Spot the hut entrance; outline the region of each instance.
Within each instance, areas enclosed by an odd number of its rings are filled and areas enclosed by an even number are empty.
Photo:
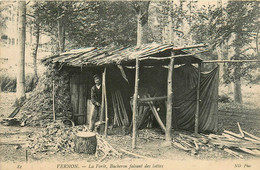
[[[87,111],[87,107],[88,99],[87,101],[88,91],[88,82],[89,76],[86,75],[88,74],[82,73],[72,73],[70,79],[70,86],[71,100],[73,112],[73,120],[75,123],[75,125],[78,125],[87,123],[87,115],[88,117]]]

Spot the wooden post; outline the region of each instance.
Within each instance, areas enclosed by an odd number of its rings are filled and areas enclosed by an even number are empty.
[[[200,98],[200,86],[201,70],[201,63],[199,63],[198,66],[198,76],[197,91],[196,105],[195,120],[195,135],[199,134],[198,133],[199,117],[199,112],[200,108],[199,110]]]
[[[108,110],[107,101],[106,86],[106,69],[105,67],[102,79],[103,85],[102,84],[103,91],[102,89],[104,96],[104,105],[105,111],[104,109],[105,113],[105,129],[104,133],[106,138],[107,136],[108,122]]]
[[[133,99],[133,116],[132,120],[133,124],[133,128],[132,143],[132,149],[135,149],[136,147],[136,143],[137,131],[136,118],[138,111],[138,96],[139,80],[139,56],[137,56],[136,59],[136,64],[135,81],[135,89]]]
[[[104,119],[105,105],[105,92],[104,94],[106,86],[105,83],[105,68],[104,71],[102,74],[102,99],[100,111],[100,118],[99,120],[101,124],[103,121]],[[103,124],[100,125],[100,132],[104,133],[104,128]]]
[[[56,120],[55,107],[55,83],[54,85],[55,81],[53,79],[53,97],[52,95],[53,99],[53,120],[55,121]]]
[[[171,136],[172,120],[172,96],[173,98],[172,93],[172,79],[174,64],[174,58],[171,58],[170,61],[168,68],[168,81],[167,85],[168,83],[167,94],[167,107],[166,124],[166,131],[165,136],[166,142],[170,142],[171,140]],[[172,55],[174,55],[173,53],[172,51]]]

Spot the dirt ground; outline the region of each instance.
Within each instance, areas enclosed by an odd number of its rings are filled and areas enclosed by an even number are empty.
[[[62,162],[82,161],[86,163],[97,162],[100,160],[94,156],[84,154],[70,153],[65,153],[51,154],[47,152],[36,155],[31,153],[30,150],[26,149],[25,145],[8,144],[8,141],[13,141],[26,142],[29,136],[40,131],[41,128],[32,127],[6,126],[0,125],[0,142],[1,140],[0,149],[0,162],[9,164],[8,162],[13,163],[16,165],[26,162],[26,160],[30,163],[40,162],[39,163],[51,161]],[[219,121],[220,125],[223,129],[238,133],[237,122],[240,122],[242,129],[248,132],[260,137],[260,108],[259,104],[260,94],[260,88],[258,86],[253,90],[250,88],[244,91],[244,105],[240,106],[227,104],[220,104],[219,113]],[[164,146],[164,139],[148,138],[138,137],[137,144],[137,148],[131,152],[148,157],[152,162],[174,161],[186,161],[188,160],[197,162],[197,160],[204,161],[212,161],[216,163],[216,161],[236,161],[237,159],[220,149],[204,150],[200,150],[198,155],[192,155],[171,146]],[[12,105],[15,99],[15,93],[8,93],[0,92],[0,117],[1,119],[8,116],[13,109]],[[126,150],[131,151],[131,136],[127,135],[124,136],[120,135],[109,135],[106,140],[117,150],[123,149]],[[121,158],[108,157],[102,162],[107,163],[112,162],[114,163],[119,162],[119,163],[144,162],[144,160],[124,153]],[[252,160],[257,159],[249,155],[241,153],[245,158],[245,160]],[[149,133],[149,131],[156,131],[156,129],[148,129],[143,131]],[[175,163],[179,165],[179,162]],[[159,164],[157,168],[160,168]]]

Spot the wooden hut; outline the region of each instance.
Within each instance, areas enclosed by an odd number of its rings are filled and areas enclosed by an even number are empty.
[[[62,69],[70,69],[70,80],[71,102],[73,106],[73,118],[76,124],[83,124],[88,122],[91,108],[90,97],[90,90],[94,83],[92,77],[95,73],[102,75],[102,87],[103,91],[102,104],[102,118],[107,122],[105,132],[106,134],[107,124],[116,124],[122,126],[130,126],[133,131],[133,148],[135,145],[136,131],[139,125],[143,123],[142,119],[147,119],[144,114],[145,108],[149,108],[160,126],[166,135],[166,140],[171,140],[171,127],[190,130],[189,129],[193,128],[196,134],[200,131],[216,131],[217,127],[217,70],[207,76],[201,74],[201,66],[202,60],[189,51],[192,49],[201,49],[206,45],[198,45],[181,47],[177,47],[167,44],[145,44],[139,47],[117,48],[88,48],[73,50],[49,57],[42,60],[46,62],[58,63]],[[156,102],[161,103],[162,108],[154,106]],[[140,111],[140,106],[147,106],[142,108],[144,111]],[[159,110],[165,113],[159,115]]]

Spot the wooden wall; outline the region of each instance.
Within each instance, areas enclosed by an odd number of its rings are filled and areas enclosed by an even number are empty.
[[[82,72],[80,73],[71,73],[70,80],[70,86],[71,100],[73,112],[73,118],[76,126],[77,125],[82,124],[86,124],[87,122],[88,113],[87,112],[87,101],[89,94],[89,82],[91,77],[86,72]]]

